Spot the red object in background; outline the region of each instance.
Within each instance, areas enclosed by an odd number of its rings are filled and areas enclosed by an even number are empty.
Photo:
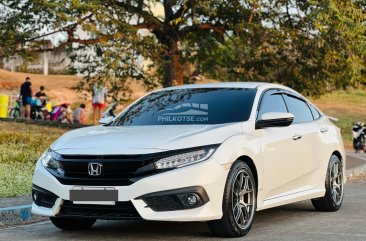
[[[103,103],[93,103],[92,105],[94,109],[98,108],[98,106],[100,110],[104,109],[105,104]]]

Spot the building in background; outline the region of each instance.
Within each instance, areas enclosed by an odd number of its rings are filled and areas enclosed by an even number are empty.
[[[9,58],[3,58],[2,68],[14,72],[40,73],[41,73],[47,76],[49,74],[70,74],[70,70],[71,60],[68,55],[67,51],[63,49],[51,51],[46,51],[35,54],[31,60],[24,59],[22,56],[16,55]],[[47,41],[47,48],[52,48],[54,47],[51,41]]]
[[[83,68],[83,64],[78,62],[72,63],[69,53],[64,49],[60,49],[54,48],[57,50],[50,51],[46,51],[35,54],[33,60],[28,60],[19,55],[16,55],[9,58],[0,59],[0,68],[2,68],[14,72],[21,72],[42,74],[46,75],[53,74],[76,74],[71,70]],[[42,43],[44,49],[52,49],[57,46],[62,42],[66,40],[64,35],[58,33],[51,35],[46,38],[40,40]],[[149,4],[150,9],[158,19],[164,20],[164,9],[161,3],[150,3]],[[84,31],[79,25],[74,35],[80,39],[88,39],[93,38],[93,33]],[[144,30],[139,30],[140,34],[145,35],[149,34],[149,30],[143,29]],[[87,53],[93,55],[94,51],[92,48],[88,50],[82,50],[90,53]],[[147,65],[148,62],[145,62],[145,60],[141,59],[142,64]],[[78,75],[83,75],[83,73],[75,73]]]

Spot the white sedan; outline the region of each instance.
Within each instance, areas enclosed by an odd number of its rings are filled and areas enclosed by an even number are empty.
[[[160,221],[207,221],[212,232],[217,236],[237,237],[246,235],[251,228],[256,211],[309,199],[318,211],[336,211],[341,207],[344,193],[345,173],[345,153],[339,128],[332,124],[324,114],[299,93],[282,85],[263,83],[219,83],[213,84],[178,86],[152,92],[133,103],[114,119],[104,119],[103,125],[78,129],[65,134],[49,147],[37,162],[33,180],[33,213],[49,217],[56,227],[67,230],[90,228],[97,219],[128,220],[140,219]]]

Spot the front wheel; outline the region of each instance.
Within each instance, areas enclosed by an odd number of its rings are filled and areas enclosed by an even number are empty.
[[[51,217],[50,219],[54,226],[55,226],[60,229],[65,230],[70,230],[74,231],[79,230],[83,230],[88,229],[92,227],[96,221],[96,219],[86,219],[66,218],[61,218]]]
[[[337,211],[341,207],[343,200],[344,193],[343,182],[343,168],[341,160],[335,155],[332,155],[329,162],[327,172],[325,183],[326,193],[324,197],[319,198],[311,200],[313,205],[316,210],[323,211]]]
[[[219,220],[209,221],[208,225],[213,234],[217,236],[232,237],[241,237],[246,235],[250,230],[252,225],[257,203],[256,194],[256,183],[252,172],[250,168],[246,163],[238,161],[234,163],[229,173],[226,183],[223,200],[223,217]]]
[[[20,116],[20,110],[15,108],[12,108],[9,114],[10,119],[11,118],[18,119]]]

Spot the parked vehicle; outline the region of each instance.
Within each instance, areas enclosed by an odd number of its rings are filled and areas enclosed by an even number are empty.
[[[20,98],[18,98],[15,102],[13,107],[11,108],[9,112],[9,116],[10,118],[14,118],[15,119],[20,118],[21,114],[21,109],[22,103]]]
[[[353,145],[353,147],[356,153],[359,153],[359,151],[363,151],[366,152],[366,144],[365,140],[366,134],[366,126],[364,123],[360,122],[355,122],[352,129]]]
[[[97,219],[116,219],[129,220],[140,219],[160,221],[207,221],[212,233],[219,236],[238,237],[246,235],[251,228],[256,211],[310,199],[315,209],[322,211],[336,211],[341,207],[344,193],[346,159],[340,130],[319,110],[299,93],[282,85],[262,83],[216,83],[212,84],[179,86],[155,91],[134,102],[120,114],[103,125],[78,129],[66,133],[49,147],[37,162],[33,179],[33,197],[32,212],[39,215],[48,216],[56,227],[66,230],[86,229],[91,227]]]

